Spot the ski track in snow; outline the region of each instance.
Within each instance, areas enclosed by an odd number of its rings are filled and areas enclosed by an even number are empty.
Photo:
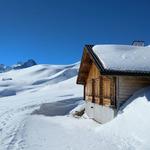
[[[6,138],[1,139],[0,143],[1,147],[3,146],[6,148],[4,149],[8,150],[12,150],[14,149],[16,150],[16,147],[21,150],[23,147],[23,135],[22,137],[23,132],[22,133],[25,123],[25,121],[28,116],[33,110],[39,106],[40,105],[34,104],[36,105],[30,105],[18,108],[19,109],[10,109],[10,110],[5,112],[1,114],[0,115],[0,135],[1,135],[0,137],[4,137]],[[14,117],[15,119],[15,124],[14,121]],[[5,147],[5,146],[7,145],[7,147]],[[19,138],[17,137],[20,136]],[[16,119],[17,117],[17,121]],[[20,134],[21,132],[22,134]]]
[[[27,103],[22,106],[20,103],[20,107],[16,108],[11,108],[8,110],[0,114],[0,137],[2,137],[0,140],[0,150],[20,150],[25,149],[26,145],[27,146],[24,142],[24,136],[25,138],[24,132],[26,121],[33,111],[37,109],[43,102],[42,102],[38,104],[32,104],[34,103],[38,103],[33,101],[31,103]],[[47,101],[44,102],[48,102],[48,99]]]
[[[35,109],[39,108],[42,103],[46,103],[64,99],[63,96],[61,99],[61,96],[66,95],[68,95],[68,97],[74,97],[74,86],[70,85],[70,83],[75,82],[75,73],[71,74],[69,74],[69,70],[67,73],[67,77],[64,81],[64,76],[63,71],[64,69],[64,71],[73,69],[73,71],[78,68],[78,64],[74,64],[74,65],[67,66],[43,65],[39,65],[25,69],[21,70],[12,70],[12,71],[0,74],[0,78],[8,77],[12,77],[12,81],[0,81],[0,91],[7,90],[9,91],[9,86],[12,90],[14,88],[16,92],[16,96],[4,96],[0,98],[0,150],[23,150],[27,146],[24,142],[24,138],[25,138],[24,132],[28,118]],[[31,85],[35,82],[37,82],[43,79],[48,81],[44,83],[41,83],[41,85]],[[53,78],[54,75],[56,81],[51,85],[52,80],[51,82],[50,78]],[[55,92],[55,89],[57,92],[60,87],[63,87],[62,92],[62,93]],[[59,80],[57,84],[53,84],[57,81],[57,75]],[[19,92],[22,88],[26,89],[26,90]],[[69,88],[64,86],[69,83]],[[8,86],[2,86],[5,84],[9,84],[10,85]],[[66,82],[66,80],[69,80],[69,78],[71,82]],[[72,92],[68,92],[68,91],[68,90]],[[26,88],[29,87],[30,85],[30,88]],[[40,70],[42,69],[43,71]],[[59,71],[60,73],[57,72]],[[62,79],[61,77],[62,74]],[[11,86],[14,85],[16,86]],[[50,96],[53,95],[55,96]]]

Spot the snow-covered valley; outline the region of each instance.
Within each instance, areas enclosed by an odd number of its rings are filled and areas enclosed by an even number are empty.
[[[135,94],[128,102],[130,104],[124,104],[127,107],[121,108],[119,115],[113,120],[108,123],[102,125],[90,119],[85,115],[80,118],[74,118],[69,112],[77,106],[83,104],[82,97],[82,86],[76,85],[76,77],[79,63],[68,65],[69,66],[41,65],[37,65],[25,69],[17,70],[13,70],[0,74],[0,150],[74,150],[100,150],[98,149],[107,150],[150,150],[150,120],[149,116],[150,112],[150,89],[148,88],[142,90]]]

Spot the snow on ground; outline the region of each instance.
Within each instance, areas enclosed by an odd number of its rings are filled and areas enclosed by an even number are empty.
[[[76,80],[76,76],[75,69],[78,70],[78,64],[66,66],[38,65],[27,69],[12,71],[0,74],[0,78],[12,78],[12,80],[0,81],[0,91],[9,90],[15,90],[16,95],[11,94],[1,95],[0,102],[0,150],[74,150],[97,150],[101,149],[110,150],[150,150],[150,116],[149,118],[150,110],[150,88],[144,89],[138,92],[132,97],[129,100],[121,109],[119,115],[113,120],[105,124],[101,125],[90,119],[85,115],[80,118],[74,118],[72,113],[79,109],[80,110],[84,108],[84,104],[81,98],[82,94],[82,87],[75,84]],[[40,80],[45,80],[39,84],[32,84]]]
[[[97,150],[101,149],[108,150],[150,150],[150,118],[149,116],[150,112],[150,87],[137,93],[132,97],[129,100],[121,109],[119,115],[112,121],[105,124],[101,125],[97,123],[92,120],[85,117],[84,116],[79,119],[77,119],[69,115],[60,116],[46,117],[42,115],[36,115],[30,116],[26,124],[25,131],[24,140],[26,144],[26,149],[30,150],[34,149],[38,150],[43,149],[41,150],[46,150],[50,148],[52,150],[79,150],[77,149],[84,150]]]
[[[30,115],[34,110],[39,108],[41,104],[45,103],[58,101],[71,98],[76,98],[77,101],[81,100],[82,90],[81,86],[76,86],[75,81],[76,83],[76,75],[74,70],[78,68],[78,64],[75,64],[67,66],[43,65],[39,65],[31,67],[26,69],[18,70],[12,70],[12,71],[0,74],[0,92],[1,96],[0,101],[0,150],[10,150],[23,149],[23,138],[25,123],[28,119]],[[46,82],[37,85],[33,85],[33,83],[44,78]],[[59,81],[56,85],[54,81],[52,84],[50,79],[54,76],[56,80],[58,76]],[[64,79],[64,72],[68,70],[72,73],[67,72],[67,79]],[[2,78],[12,78],[12,81],[3,81]],[[12,91],[15,91],[15,94],[12,94]]]

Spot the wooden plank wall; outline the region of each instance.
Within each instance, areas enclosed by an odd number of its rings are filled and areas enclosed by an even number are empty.
[[[104,76],[103,79],[103,104],[107,106],[110,106],[111,104],[111,93],[110,89],[111,83],[111,79],[109,79],[109,78]]]
[[[96,89],[94,94],[95,95],[99,96],[97,95],[99,95],[100,87],[98,82],[94,81],[94,85],[93,85],[92,84],[92,79],[98,79],[100,77],[100,73],[98,69],[97,68],[93,62],[92,65],[91,65],[89,73],[86,81],[85,90],[85,96],[86,94],[85,99],[88,100],[92,101],[92,93],[93,95],[92,91],[92,87],[94,86],[94,88]],[[97,103],[98,101],[100,99],[97,99]],[[97,87],[95,88],[95,85]]]
[[[85,99],[92,102],[99,104],[108,106],[112,105],[112,101],[111,98],[114,98],[114,83],[111,82],[113,82],[113,78],[108,76],[101,76],[99,71],[95,65],[96,64],[92,63],[89,73],[86,83],[85,90]]]
[[[94,102],[98,104],[110,106],[111,105],[117,106],[118,107],[138,90],[144,87],[150,86],[150,77],[146,77],[130,76],[115,76],[117,77],[109,76],[101,76],[99,71],[95,65],[96,64],[92,63],[89,73],[86,80],[85,91],[85,100],[91,101],[92,103],[93,99],[93,93],[94,95]],[[92,88],[94,88],[94,93],[92,92]],[[94,79],[94,82],[92,82],[93,80],[91,79]],[[117,92],[117,96],[116,94]]]
[[[117,98],[118,96],[117,101],[118,101],[117,104],[119,106],[131,96],[138,90],[144,87],[150,86],[150,77],[145,77],[129,76],[120,76],[118,77],[117,78],[117,89],[118,87]]]
[[[92,63],[89,74],[87,80],[87,81],[92,79],[99,78],[100,74],[99,70],[97,68],[94,63]]]

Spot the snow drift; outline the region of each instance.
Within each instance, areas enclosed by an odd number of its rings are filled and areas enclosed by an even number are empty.
[[[150,148],[150,125],[149,127],[150,121],[150,116],[149,118],[150,112],[150,87],[141,90],[137,92],[120,108],[120,112],[116,118],[110,122],[106,124],[101,127],[96,128],[96,132],[100,135],[99,139],[102,139],[103,137],[107,137],[107,141],[109,141],[108,147],[103,144],[101,146],[104,148],[110,149],[110,145],[112,150],[113,149],[138,149],[145,150]]]
[[[101,149],[110,150],[140,150],[148,150],[150,147],[149,142],[150,144],[150,126],[149,128],[150,120],[149,116],[150,112],[150,88],[145,88],[135,93],[122,107],[119,112],[118,116],[112,121],[105,124],[101,125],[95,122],[90,119],[85,115],[79,119],[76,119],[72,117],[61,116],[56,116],[52,118],[50,117],[38,116],[32,116],[28,121],[27,126],[27,130],[28,134],[33,134],[34,140],[33,140],[28,136],[25,141],[30,145],[29,149],[35,149],[39,150],[38,146],[41,146],[45,150],[49,148],[49,147],[53,150],[61,149],[62,150],[70,149],[77,150],[79,149],[84,150],[97,150]],[[83,103],[79,106],[72,111],[71,110],[71,114],[78,109],[83,109]],[[38,130],[39,138],[35,135],[34,137],[34,131]],[[38,144],[34,146],[36,143],[40,142],[41,138],[43,140],[43,144]],[[50,143],[48,139],[52,139]],[[45,142],[45,137],[47,137]],[[41,127],[43,128],[41,131]],[[57,144],[57,140],[59,141]],[[86,141],[85,139],[86,136]]]

